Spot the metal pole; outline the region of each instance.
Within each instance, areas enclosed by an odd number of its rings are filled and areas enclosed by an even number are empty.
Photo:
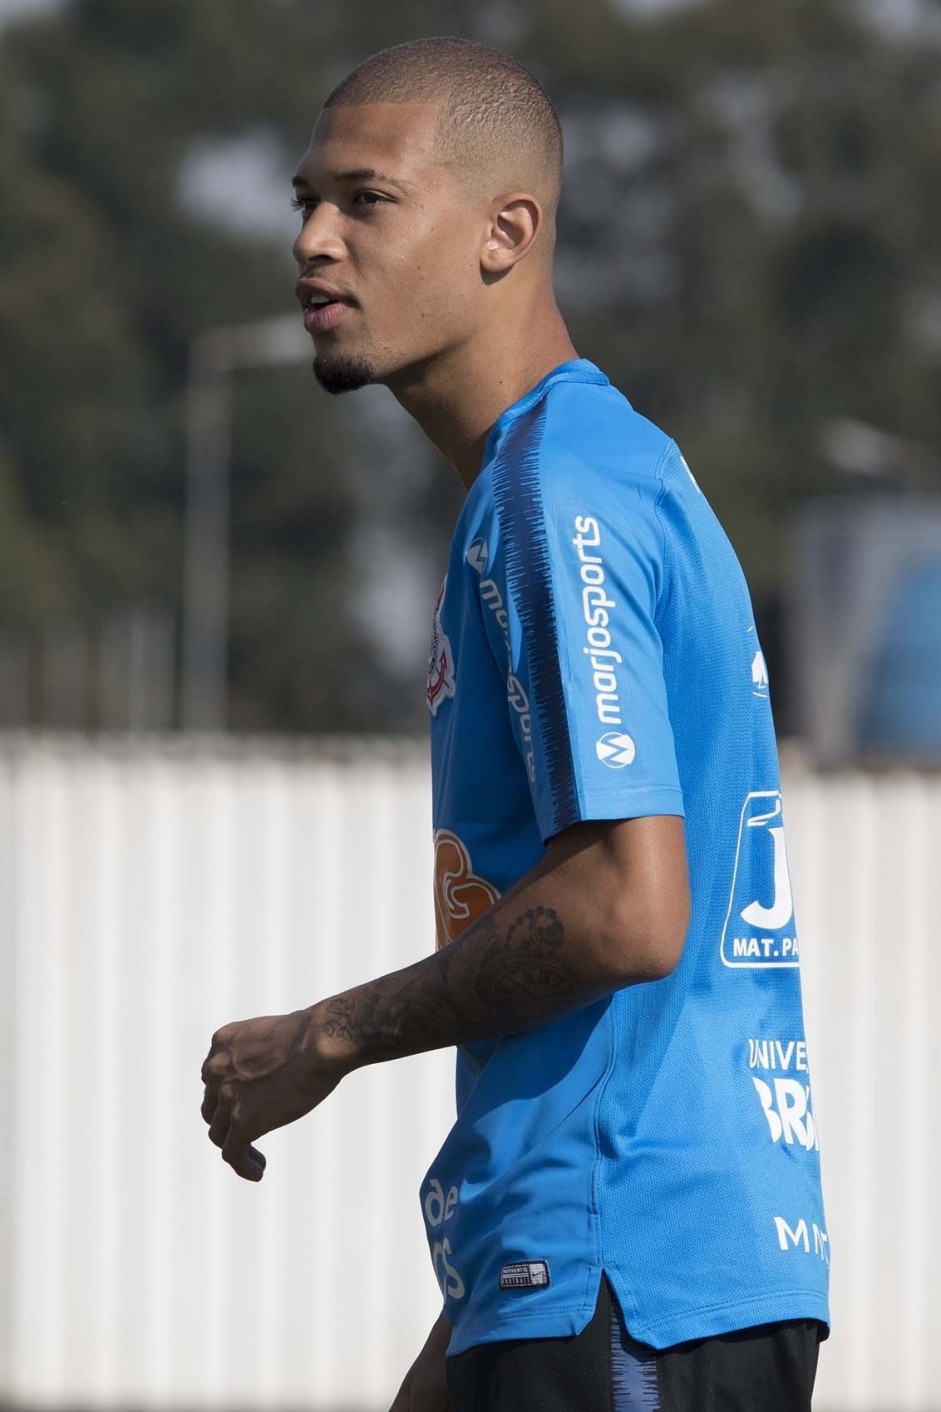
[[[278,365],[311,360],[311,346],[297,315],[285,315],[238,325],[211,328],[195,338],[191,348],[188,391],[185,543],[184,550],[182,684],[181,720],[184,731],[222,732],[227,725],[228,641],[230,585],[230,485],[232,372],[239,367]]]

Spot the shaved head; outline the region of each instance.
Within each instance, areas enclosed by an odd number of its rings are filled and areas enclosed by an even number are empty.
[[[401,44],[375,54],[352,71],[327,97],[292,183],[302,224],[293,249],[300,276],[297,291],[315,347],[315,376],[329,392],[351,391],[370,382],[384,382],[406,406],[448,399],[452,386],[481,382],[501,356],[526,368],[525,385],[549,338],[564,359],[571,346],[555,302],[553,279],[556,210],[561,184],[562,142],[557,113],[536,79],[508,54],[473,41],[442,36]]]
[[[553,225],[562,181],[562,137],[560,124],[552,103],[534,76],[508,54],[472,40],[446,36],[406,42],[381,51],[360,64],[331,91],[323,108],[384,103],[430,103],[440,106],[440,120],[436,127],[436,156],[476,187],[487,183],[529,190],[542,201],[549,224]]]

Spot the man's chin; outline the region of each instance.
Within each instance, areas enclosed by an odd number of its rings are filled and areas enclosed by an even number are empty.
[[[329,394],[340,394],[354,391],[375,382],[375,372],[369,360],[361,356],[352,356],[346,357],[319,353],[314,357],[313,370],[319,383]]]

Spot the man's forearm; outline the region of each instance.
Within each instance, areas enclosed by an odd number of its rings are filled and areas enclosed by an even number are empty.
[[[573,826],[550,841],[542,861],[456,942],[416,964],[297,1011],[230,1023],[216,1032],[201,1072],[205,1088],[202,1109],[211,1139],[241,1177],[260,1181],[265,1161],[251,1143],[260,1136],[304,1116],[325,1099],[348,1072],[365,1065],[479,1039],[494,1038],[542,1026],[634,982],[654,980],[669,973],[679,959],[690,916],[682,819],[664,816]]]
[[[568,955],[565,923],[554,908],[497,905],[479,923],[445,949],[405,969],[380,977],[311,1007],[311,1031],[319,1054],[336,1058],[343,1070],[425,1051],[534,1028],[583,1005],[614,988],[589,988]]]
[[[590,911],[573,904],[572,895],[557,872],[536,870],[527,876],[457,940],[414,965],[346,991],[310,1008],[307,1041],[321,1058],[343,1070],[480,1039],[492,1038],[539,1027],[605,996],[630,982],[654,978],[641,963],[632,975],[622,959],[585,940],[598,926]]]

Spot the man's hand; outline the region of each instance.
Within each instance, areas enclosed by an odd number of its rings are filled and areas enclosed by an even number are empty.
[[[209,1128],[210,1140],[222,1149],[222,1158],[245,1180],[260,1181],[264,1173],[265,1157],[251,1145],[253,1139],[304,1116],[325,1099],[339,1083],[344,1071],[318,1063],[310,1045],[310,1011],[299,1011],[287,1015],[263,1017],[227,1024],[213,1035],[211,1049],[201,1069],[205,1090],[201,1113]]]
[[[442,1313],[434,1326],[424,1346],[407,1374],[389,1412],[449,1412],[450,1405],[446,1381],[446,1353],[451,1330]]]

